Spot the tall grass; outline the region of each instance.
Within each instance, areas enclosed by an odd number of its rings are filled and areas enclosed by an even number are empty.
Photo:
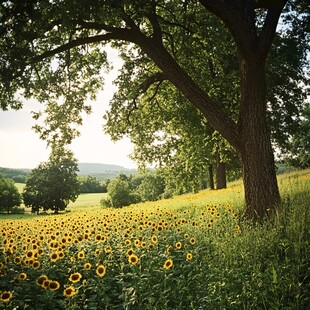
[[[241,218],[243,190],[240,182],[235,183],[226,190],[216,191],[207,190],[194,195],[185,195],[157,202],[139,204],[117,210],[107,209],[73,212],[57,216],[41,217],[28,220],[14,220],[2,221],[0,241],[2,245],[0,287],[0,308],[15,309],[174,309],[308,309],[310,302],[309,238],[310,234],[309,201],[310,170],[279,177],[279,182],[283,203],[275,215],[258,225]],[[42,275],[47,276],[45,282],[38,281]]]

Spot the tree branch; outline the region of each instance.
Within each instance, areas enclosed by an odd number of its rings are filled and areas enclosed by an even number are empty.
[[[135,43],[135,36],[133,31],[128,29],[113,28],[113,32],[110,32],[105,34],[87,37],[75,39],[54,49],[45,52],[32,58],[30,64],[36,63],[60,53],[82,45],[101,42],[103,41],[107,41],[115,39],[116,40],[120,40],[129,41]]]
[[[262,58],[262,60],[266,58],[274,37],[279,18],[282,11],[284,7],[288,0],[284,0],[280,1],[274,1],[270,7],[269,6],[268,11],[262,31],[259,38],[259,51]]]
[[[237,124],[214,102],[211,99],[192,79],[180,66],[163,45],[159,45],[158,42],[150,38],[144,36],[143,41],[141,37],[138,43],[139,43],[140,48],[149,56],[162,71],[166,79],[176,86],[194,105],[208,120],[213,127],[223,135],[225,139],[238,150],[241,150]]]
[[[160,81],[159,80],[155,87],[155,90],[151,97],[150,96],[149,101],[152,101],[156,96],[159,90],[160,85],[162,84],[163,80]]]
[[[153,38],[159,42],[162,43],[162,33],[161,28],[158,21],[158,17],[156,14],[156,4],[154,0],[152,2],[152,12],[149,14],[147,16],[152,25],[153,31]]]
[[[161,81],[165,80],[163,72],[158,72],[151,76],[141,84],[141,88],[142,92],[146,92],[151,85],[157,82],[163,82]]]

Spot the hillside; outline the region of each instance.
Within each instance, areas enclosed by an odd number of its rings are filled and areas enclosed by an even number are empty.
[[[1,228],[0,243],[3,248],[2,270],[6,270],[0,279],[0,309],[12,310],[24,305],[32,309],[81,309],[81,304],[86,309],[124,309],[124,304],[129,309],[298,309],[309,309],[310,299],[309,277],[310,227],[309,193],[310,169],[279,176],[278,180],[283,203],[275,214],[259,224],[246,220],[242,217],[243,201],[243,188],[241,180],[230,183],[228,189],[208,190],[153,202],[146,202],[122,208],[102,208],[99,201],[104,194],[84,194],[79,196],[79,201],[71,205],[68,211],[56,216],[27,214],[11,215],[1,214]],[[3,309],[1,302],[8,300]]]
[[[128,175],[137,173],[137,170],[133,169],[124,168],[124,167],[118,165],[114,165],[97,163],[80,163],[78,164],[79,170],[79,175],[83,176],[88,175],[95,177],[100,181],[104,179],[117,177],[118,175],[122,173]]]

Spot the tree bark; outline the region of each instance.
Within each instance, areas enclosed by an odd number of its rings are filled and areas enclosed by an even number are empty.
[[[274,156],[271,144],[270,133],[267,122],[266,111],[266,102],[265,98],[266,90],[265,81],[264,62],[254,57],[240,60],[241,74],[241,101],[239,119],[238,123],[242,148],[239,154],[242,163],[244,188],[245,194],[245,206],[244,215],[248,218],[260,220],[271,211],[276,208],[280,201],[280,197],[275,170]]]
[[[217,151],[216,156],[216,163],[217,161],[216,170],[216,181],[217,189],[223,189],[227,187],[226,178],[226,164],[223,162],[221,160],[219,151]]]
[[[211,165],[209,165],[208,169],[209,173],[209,177],[210,189],[214,190],[215,186],[214,188],[214,181],[213,170],[213,166]]]

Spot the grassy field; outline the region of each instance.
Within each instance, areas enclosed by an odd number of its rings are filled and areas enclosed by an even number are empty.
[[[96,209],[100,208],[100,201],[101,199],[106,197],[108,195],[104,193],[88,193],[86,194],[80,194],[76,201],[75,202],[71,202],[68,206],[68,210],[75,211],[86,211],[90,209]]]
[[[283,201],[282,206],[273,217],[260,224],[254,224],[242,219],[243,190],[241,181],[229,184],[229,188],[218,191],[205,190],[196,194],[189,194],[155,202],[142,203],[119,209],[105,209],[97,206],[102,194],[81,195],[74,205],[68,208],[74,211],[59,215],[39,216],[29,218],[1,220],[0,287],[0,309],[139,309],[143,310],[198,309],[309,309],[310,299],[310,208],[310,170],[280,176],[278,180]]]

